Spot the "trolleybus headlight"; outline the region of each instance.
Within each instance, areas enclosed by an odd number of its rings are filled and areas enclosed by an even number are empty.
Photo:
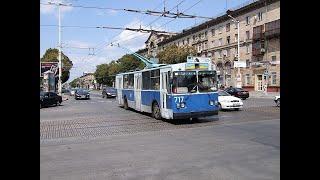
[[[209,103],[212,107],[214,105],[214,101],[213,100],[209,100]]]
[[[183,103],[180,103],[180,107],[183,108],[185,108],[185,103],[181,102]]]
[[[183,102],[179,103],[176,104],[178,109],[181,108],[185,108],[185,103]]]

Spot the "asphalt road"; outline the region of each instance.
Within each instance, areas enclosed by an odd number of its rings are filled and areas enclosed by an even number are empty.
[[[61,104],[63,106],[44,108],[40,110],[40,151],[41,179],[247,179],[280,179],[280,110],[271,99],[256,99],[250,98],[244,101],[244,109],[240,111],[224,111],[215,116],[200,119],[196,121],[161,121],[153,119],[147,114],[124,110],[118,106],[114,99],[102,99],[100,95],[93,93],[90,100],[75,100],[71,98]]]

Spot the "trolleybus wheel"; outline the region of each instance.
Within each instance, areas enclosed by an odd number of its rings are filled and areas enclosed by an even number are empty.
[[[276,106],[279,107],[280,107],[280,100],[279,98],[276,102]]]
[[[152,116],[156,119],[160,120],[161,118],[161,114],[160,109],[157,103],[155,103],[157,102],[153,103],[152,114]]]
[[[124,98],[124,109],[128,110],[129,109],[128,105],[127,98]]]

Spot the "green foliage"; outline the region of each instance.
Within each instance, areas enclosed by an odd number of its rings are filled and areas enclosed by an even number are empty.
[[[79,80],[79,78],[77,78],[75,79],[69,83],[72,88],[78,87],[77,86],[77,84]]]
[[[62,65],[63,71],[62,69],[62,74],[61,78],[63,84],[65,82],[69,79],[70,73],[70,69],[72,68],[73,64],[71,60],[65,55],[64,55],[62,51],[61,55],[62,61]],[[58,62],[58,57],[59,53],[58,49],[54,49],[48,48],[45,53],[41,59],[39,60],[42,62]],[[56,78],[56,82],[58,79],[59,78]]]
[[[103,84],[108,86],[112,86],[114,81],[115,81],[115,75],[122,72],[127,72],[131,70],[139,69],[143,69],[145,64],[132,55],[127,55],[129,54],[122,56],[121,58],[116,61],[112,61],[108,64],[102,64],[98,65],[94,74],[94,75],[96,79],[99,84]]]
[[[157,54],[157,58],[159,58],[159,63],[170,64],[174,64],[179,63],[186,62],[187,58],[187,56],[192,56],[196,55],[196,50],[192,47],[187,46],[181,47],[177,47],[176,45],[172,45],[167,47],[162,51]]]

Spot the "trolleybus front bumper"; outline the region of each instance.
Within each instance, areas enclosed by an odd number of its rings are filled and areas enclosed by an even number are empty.
[[[194,118],[203,117],[207,116],[218,115],[218,110],[214,110],[216,111],[209,111],[197,112],[181,113],[173,113],[173,119],[183,119]]]

